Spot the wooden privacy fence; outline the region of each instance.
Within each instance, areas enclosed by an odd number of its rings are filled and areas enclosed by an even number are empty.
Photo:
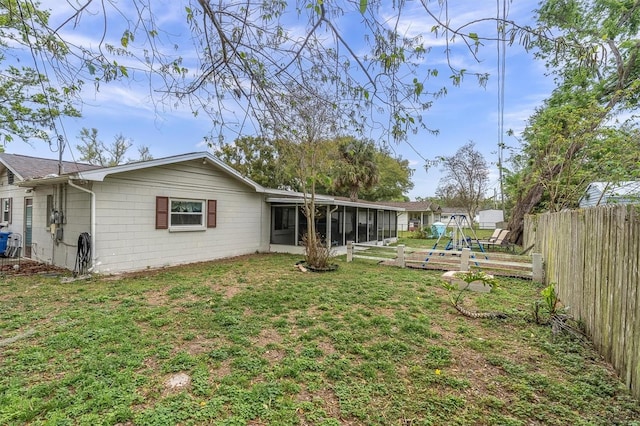
[[[640,206],[630,205],[609,205],[577,210],[529,216],[525,219],[524,240],[525,246],[534,245],[536,251],[541,252],[545,260],[545,284],[554,284],[562,302],[573,316],[581,321],[599,353],[613,366],[636,398],[640,398],[640,293],[638,289],[640,278],[639,272],[640,260]]]
[[[542,282],[543,278],[542,256],[538,253],[531,256],[517,256],[503,253],[473,252],[467,248],[461,251],[453,250],[440,250],[424,248],[408,248],[404,245],[390,246],[379,246],[347,242],[347,263],[357,258],[372,260],[401,267],[409,267],[426,269],[466,271],[473,270],[482,270],[491,274],[527,278],[535,281]]]

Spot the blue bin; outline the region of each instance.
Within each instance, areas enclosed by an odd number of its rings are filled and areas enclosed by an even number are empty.
[[[11,233],[12,232],[0,232],[0,254],[3,254],[6,250],[8,239],[8,238]]]
[[[441,237],[445,233],[446,229],[446,224],[445,224],[441,222],[436,222],[432,224],[431,231],[432,235],[437,237]]]

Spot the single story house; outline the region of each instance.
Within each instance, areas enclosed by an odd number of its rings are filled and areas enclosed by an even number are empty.
[[[413,231],[422,229],[426,227],[430,227],[432,224],[441,220],[441,214],[442,210],[440,206],[428,201],[411,201],[407,202],[381,202],[382,205],[403,209],[398,216],[398,231]]]
[[[622,203],[624,204],[640,202],[640,181],[624,181],[619,183],[605,182],[593,182],[586,187],[585,194],[579,199],[579,206],[581,208],[601,205],[605,204]]]
[[[198,152],[109,167],[105,167],[4,153],[0,153],[0,203],[2,207],[3,231],[23,234],[23,256],[70,269],[75,269],[81,236],[89,236],[91,245],[89,269],[98,273],[115,273],[161,267],[269,251],[302,253],[301,238],[305,230],[306,218],[302,212],[304,194],[265,188],[245,177],[208,152]],[[327,196],[318,196],[316,202],[318,207],[317,228],[326,242],[339,249],[349,240],[371,243],[379,243],[397,238],[397,218],[402,209],[379,204],[346,201]]]

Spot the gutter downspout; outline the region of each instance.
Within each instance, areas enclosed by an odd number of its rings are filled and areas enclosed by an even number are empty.
[[[96,264],[96,258],[95,254],[96,250],[95,240],[96,228],[96,196],[94,192],[90,190],[75,184],[70,178],[68,182],[70,186],[87,193],[91,194],[91,205],[90,209],[91,221],[91,265],[90,269],[95,268]]]

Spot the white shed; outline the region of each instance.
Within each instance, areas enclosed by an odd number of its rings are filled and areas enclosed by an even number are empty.
[[[504,221],[504,214],[502,210],[492,209],[478,211],[478,224],[480,229],[495,229],[498,223]]]

